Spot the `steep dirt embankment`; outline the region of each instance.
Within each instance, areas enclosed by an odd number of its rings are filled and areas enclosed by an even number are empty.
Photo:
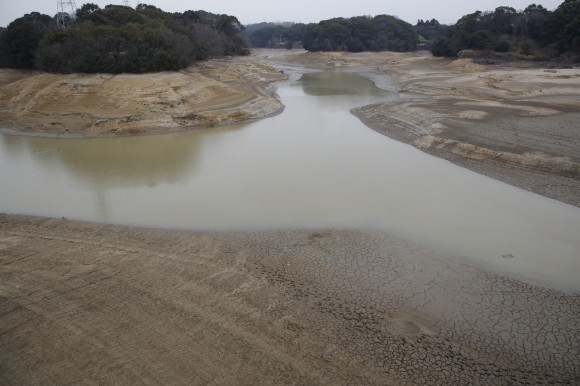
[[[66,75],[10,70],[0,70],[0,129],[39,135],[58,135],[88,137],[179,131],[192,128],[226,124],[265,117],[279,112],[284,106],[264,87],[271,82],[286,79],[285,75],[256,58],[248,57],[238,57],[233,59],[204,62],[181,71],[144,74],[70,74]]]

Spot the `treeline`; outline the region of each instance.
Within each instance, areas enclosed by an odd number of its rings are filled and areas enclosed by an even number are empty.
[[[488,52],[487,56],[491,56],[495,52],[498,57],[519,59],[526,57],[542,60],[548,60],[558,57],[576,61],[580,60],[580,0],[565,0],[553,13],[540,5],[532,4],[520,12],[510,7],[498,7],[492,12],[484,12],[478,11],[464,16],[454,25],[448,27],[445,36],[440,38],[432,45],[431,52],[436,56],[456,56],[461,52],[465,53],[469,50]]]
[[[293,48],[297,43],[301,43],[306,33],[312,31],[318,24],[312,23],[308,24],[298,23],[264,23],[248,25],[245,34],[248,37],[252,47],[263,48]]]
[[[427,20],[420,19],[415,26],[416,31],[420,37],[420,42],[423,49],[430,48],[432,42],[436,41],[439,38],[444,36],[446,32],[447,26],[440,24],[438,20],[435,19]]]
[[[152,5],[140,4],[134,9],[126,6],[109,5],[102,9],[97,5],[89,3],[77,10],[74,20],[67,20],[72,26],[65,29],[57,28],[56,18],[34,12],[13,21],[0,35],[0,67],[35,69],[63,73],[77,72],[136,73],[182,69],[196,61],[228,55],[249,55],[249,45],[240,35],[244,28],[235,16],[218,15],[203,11],[187,11],[183,13],[167,13]]]
[[[294,24],[288,28],[281,25],[269,25],[252,31],[248,36],[253,47],[275,47],[283,44],[287,49],[293,47],[297,42],[301,42],[304,49],[312,51],[349,51],[353,52],[370,51],[382,51],[386,50],[403,52],[414,50],[419,40],[417,33],[412,25],[392,16],[386,15],[379,15],[374,17],[366,16],[361,16],[349,18],[336,18],[322,21],[318,23],[304,24]]]
[[[298,23],[287,21],[283,22],[280,21],[276,22],[263,22],[251,24],[246,24],[245,26],[245,30],[242,34],[246,36],[248,36],[254,32],[254,31],[267,27],[274,27],[289,28]]]

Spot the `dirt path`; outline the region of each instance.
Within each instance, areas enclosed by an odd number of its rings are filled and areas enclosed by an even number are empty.
[[[27,384],[251,384],[410,384],[433,385],[466,384],[576,384],[580,381],[579,340],[580,297],[528,285],[517,281],[493,275],[395,238],[368,232],[338,231],[303,231],[232,233],[211,233],[138,228],[13,215],[0,215],[0,383],[8,385]]]

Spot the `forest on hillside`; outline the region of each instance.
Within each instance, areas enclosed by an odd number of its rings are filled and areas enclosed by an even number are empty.
[[[462,53],[466,55],[468,50],[486,53],[482,56],[500,57],[506,59],[514,59],[531,58],[539,60],[549,60],[555,58],[576,61],[580,61],[580,0],[565,0],[554,12],[550,11],[540,5],[532,4],[519,12],[510,7],[499,7],[492,11],[483,12],[479,11],[464,16],[454,25],[448,27],[445,36],[438,39],[434,42],[431,51],[435,56],[456,56]],[[478,56],[471,51],[471,55]]]
[[[152,5],[140,4],[134,9],[126,6],[109,5],[102,9],[91,3],[84,4],[73,17],[66,15],[68,28],[57,28],[57,18],[33,12],[15,20],[5,28],[0,28],[0,67],[9,68],[36,69],[64,73],[77,72],[136,73],[182,69],[195,62],[230,55],[248,55],[249,47],[292,48],[301,47],[310,51],[411,51],[418,48],[428,49],[436,56],[541,60],[580,61],[580,0],[565,0],[555,11],[549,11],[541,5],[532,4],[521,11],[506,6],[498,7],[493,11],[478,11],[464,16],[452,26],[441,25],[436,19],[418,20],[414,26],[393,16],[385,15],[330,19],[308,24],[288,22],[280,23],[260,23],[248,26],[247,30],[234,16],[213,14],[205,11],[186,11],[182,13],[168,13]]]
[[[260,23],[247,25],[246,29],[243,33],[249,40],[252,47],[259,48],[286,48],[290,49],[296,47],[297,45],[301,47],[302,41],[306,33],[313,29],[319,24],[313,23],[308,24],[288,22],[264,22]]]
[[[27,69],[39,69],[51,72],[64,73],[79,72],[136,73],[182,69],[197,61],[228,55],[249,55],[249,44],[239,34],[245,29],[235,16],[213,14],[205,11],[186,11],[182,13],[168,13],[152,5],[140,4],[134,9],[126,6],[109,5],[102,9],[97,4],[87,3],[77,10],[74,18],[68,18],[69,28],[57,28],[57,18],[34,12],[12,21],[0,34],[0,67]]]
[[[400,52],[413,50],[419,41],[419,37],[412,25],[393,16],[385,15],[379,15],[374,17],[368,16],[360,16],[348,18],[335,18],[321,21],[317,23],[305,24],[300,23],[289,26],[278,24],[271,24],[257,29],[252,28],[248,35],[253,47],[282,47],[291,48],[300,42],[304,49],[311,51],[349,51],[353,52],[390,50]]]
[[[510,60],[530,59],[535,60],[553,60],[580,61],[580,0],[565,0],[555,11],[548,10],[541,5],[532,4],[521,11],[506,6],[498,7],[493,11],[479,11],[463,16],[456,24],[449,26],[441,24],[435,19],[421,19],[413,26],[393,16],[381,15],[375,17],[363,16],[348,18],[337,18],[309,24],[293,23],[261,23],[247,26],[246,34],[253,47],[290,48],[302,46],[309,51],[410,51],[418,48],[430,50],[435,56],[451,56],[499,58]]]

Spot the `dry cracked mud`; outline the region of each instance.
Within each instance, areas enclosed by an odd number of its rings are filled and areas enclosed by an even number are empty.
[[[241,384],[448,385],[452,384],[505,385],[580,384],[580,296],[539,287],[495,275],[393,237],[366,231],[328,230],[219,233],[150,229],[5,214],[0,215],[0,379],[2,384]]]

